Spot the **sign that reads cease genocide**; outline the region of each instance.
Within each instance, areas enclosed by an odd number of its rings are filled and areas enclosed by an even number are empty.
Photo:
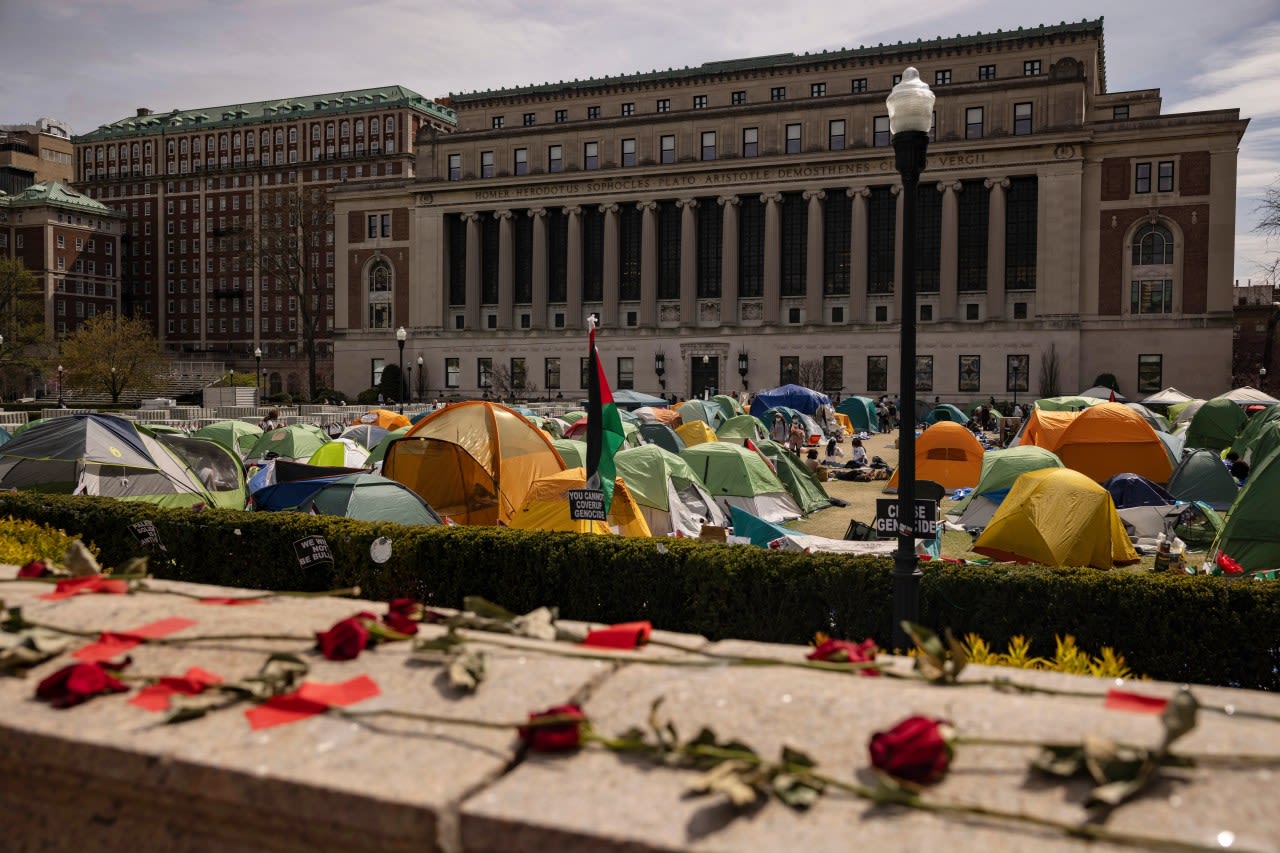
[[[608,522],[604,507],[604,492],[600,490],[588,489],[574,489],[567,492],[570,505],[570,516],[572,520],[586,520]]]
[[[915,503],[914,537],[922,539],[932,539],[938,535],[937,501],[917,499]],[[897,500],[889,499],[876,499],[877,509],[875,523],[875,528],[880,535],[897,536],[899,532],[898,517],[899,504]]]

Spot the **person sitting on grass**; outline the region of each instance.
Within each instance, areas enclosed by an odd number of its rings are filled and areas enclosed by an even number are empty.
[[[849,467],[864,467],[868,465],[869,459],[860,439],[854,438],[851,443]]]

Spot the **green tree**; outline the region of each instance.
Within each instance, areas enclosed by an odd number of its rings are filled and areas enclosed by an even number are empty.
[[[36,378],[50,352],[51,348],[44,322],[42,293],[39,280],[16,259],[0,258],[0,336],[4,337],[0,345],[0,397],[27,391]]]
[[[149,325],[143,319],[112,314],[99,314],[87,321],[63,341],[60,358],[65,371],[65,381],[68,386],[105,390],[116,405],[126,388],[141,392],[162,389],[171,371],[170,360],[163,354],[159,343],[150,332]]]

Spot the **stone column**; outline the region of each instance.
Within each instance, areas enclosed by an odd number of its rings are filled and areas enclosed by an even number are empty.
[[[676,203],[681,210],[680,281],[680,323],[683,327],[696,325],[697,272],[698,266],[696,210],[698,203],[696,198],[679,199]]]
[[[566,206],[563,211],[567,217],[566,264],[566,328],[576,329],[585,327],[585,318],[583,314],[583,274],[581,206]]]
[[[781,193],[761,193],[760,200],[765,205],[764,261],[763,279],[762,318],[765,325],[777,325],[780,315],[780,266],[781,244],[780,211]]]
[[[867,200],[870,195],[870,190],[867,186],[845,190],[852,199],[850,269],[850,304],[849,319],[851,323],[861,323],[866,321],[867,310],[867,269],[868,247]]]
[[[642,213],[641,270],[639,323],[642,328],[652,328],[656,324],[658,259],[657,250],[657,203],[651,200],[637,203],[637,207]]]
[[[615,203],[600,204],[600,210],[604,215],[603,256],[603,303],[601,321],[606,328],[616,328],[618,323],[619,279],[619,230],[618,217],[619,205]]]
[[[481,276],[481,253],[480,249],[481,231],[478,213],[463,213],[462,218],[467,224],[466,240],[465,281],[466,302],[464,313],[464,325],[469,332],[480,328]]]
[[[718,202],[723,207],[722,230],[722,247],[721,324],[737,325],[739,321],[738,299],[739,289],[739,231],[737,209],[740,201],[735,195],[719,197]]]
[[[984,185],[990,190],[989,211],[987,303],[986,319],[1003,319],[1005,304],[1005,252],[1006,202],[1005,191],[1010,185],[1008,178],[994,178],[985,180]]]
[[[957,319],[958,241],[958,205],[957,194],[962,188],[961,181],[939,182],[936,187],[943,194],[941,215],[939,319],[943,321],[951,321]]]
[[[822,203],[826,196],[824,190],[806,190],[802,195],[808,202],[806,231],[807,235],[806,257],[805,322],[810,325],[825,325],[823,313],[824,279],[824,213]]]
[[[546,208],[535,208],[527,211],[527,215],[532,219],[532,305],[531,328],[544,331],[547,327],[548,279],[548,252],[546,226]]]
[[[891,191],[896,198],[895,205],[895,232],[894,273],[893,277],[894,291],[895,319],[900,323],[906,315],[905,311],[910,310],[914,313],[914,306],[904,306],[902,298],[903,290],[902,284],[903,210],[904,200],[901,183],[892,187]]]
[[[514,285],[514,263],[512,211],[508,210],[495,211],[494,216],[499,221],[499,247],[498,280],[499,293],[497,330],[508,330],[512,328]]]

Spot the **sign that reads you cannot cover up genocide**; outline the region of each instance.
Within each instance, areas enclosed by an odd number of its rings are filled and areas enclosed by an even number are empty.
[[[575,521],[582,520],[608,522],[604,507],[604,491],[591,489],[575,489],[567,491],[570,505],[570,518]]]

